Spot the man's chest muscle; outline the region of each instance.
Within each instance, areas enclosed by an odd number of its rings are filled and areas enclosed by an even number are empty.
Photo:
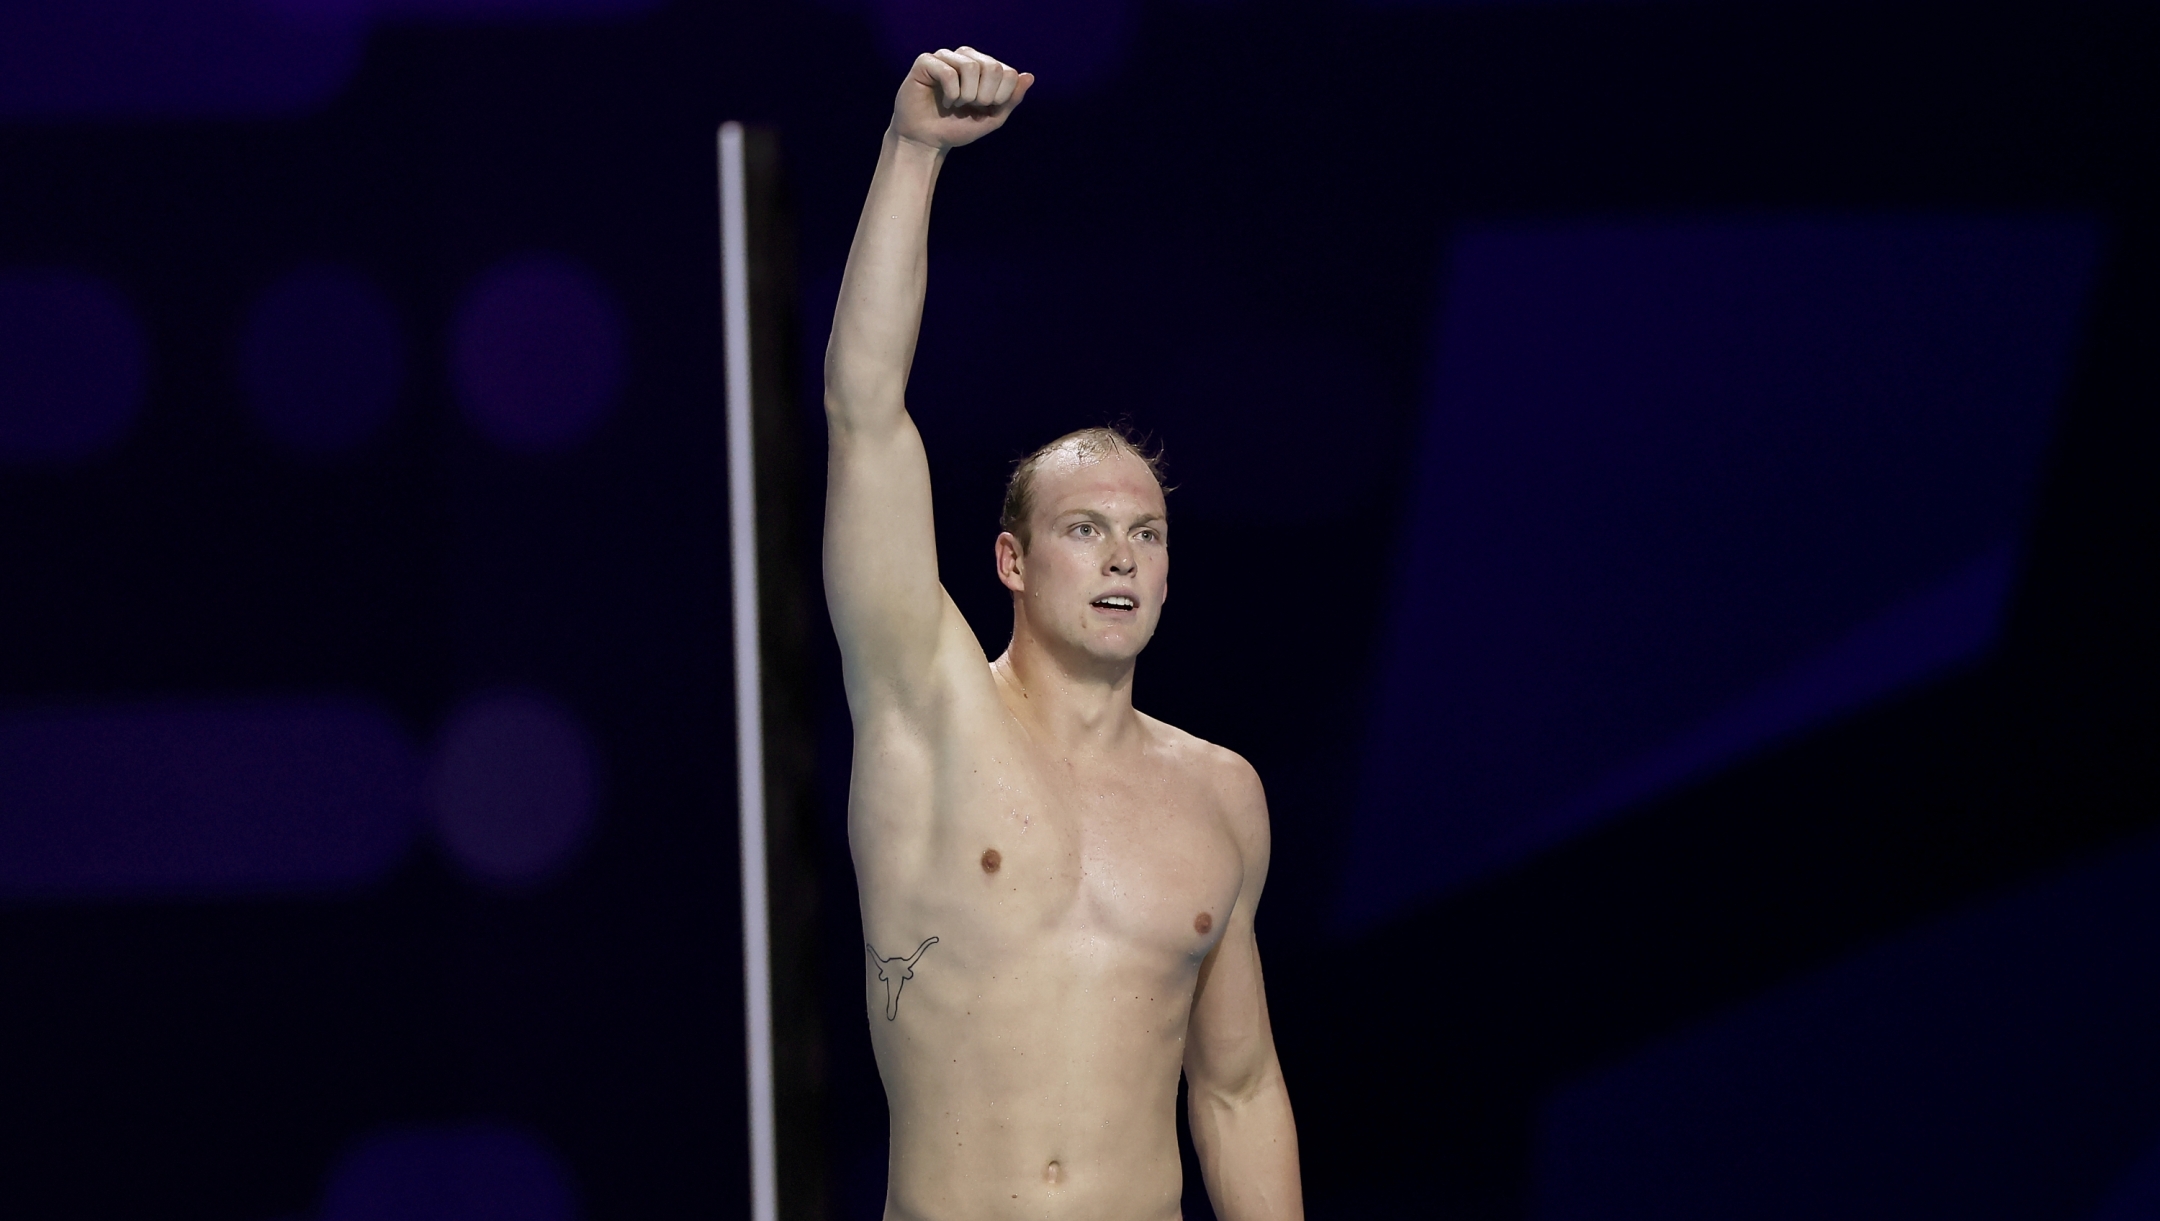
[[[1215,940],[1241,883],[1240,862],[1213,795],[1201,779],[1160,758],[1115,759],[1083,765],[1035,751],[1026,741],[1006,741],[942,778],[945,800],[938,812],[932,884],[980,914],[998,940],[1035,941],[1046,935],[1087,942],[1202,956]]]

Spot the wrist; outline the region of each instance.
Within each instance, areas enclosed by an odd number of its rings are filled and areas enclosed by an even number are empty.
[[[950,146],[906,134],[895,123],[888,126],[886,141],[893,146],[896,155],[911,159],[922,159],[934,162],[942,161]]]

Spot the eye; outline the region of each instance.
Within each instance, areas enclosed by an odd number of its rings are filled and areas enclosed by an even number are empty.
[[[1093,536],[1095,533],[1095,527],[1090,523],[1081,523],[1075,526],[1075,532],[1083,536]]]

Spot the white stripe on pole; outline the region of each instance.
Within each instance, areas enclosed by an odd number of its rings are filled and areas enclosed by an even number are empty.
[[[722,289],[737,740],[738,786],[752,1221],[777,1221],[777,1186],[761,698],[756,525],[751,397],[744,138],[742,124],[728,121],[718,133],[721,210]]]

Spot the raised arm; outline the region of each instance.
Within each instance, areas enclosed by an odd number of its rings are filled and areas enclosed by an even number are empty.
[[[1229,792],[1233,828],[1240,845],[1246,875],[1223,938],[1204,960],[1189,1022],[1184,1066],[1191,1133],[1214,1211],[1222,1221],[1303,1221],[1303,1209],[1295,1120],[1272,1036],[1254,926],[1254,915],[1268,866],[1269,846],[1265,800],[1257,774],[1240,759]]]
[[[824,547],[825,580],[852,704],[883,692],[903,696],[927,678],[948,620],[959,619],[938,583],[928,470],[919,436],[905,409],[904,392],[918,332],[926,283],[927,231],[932,193],[946,152],[995,131],[1021,101],[1034,78],[968,48],[919,56],[901,85],[844,274],[826,358],[825,404],[829,430],[829,476]]]

